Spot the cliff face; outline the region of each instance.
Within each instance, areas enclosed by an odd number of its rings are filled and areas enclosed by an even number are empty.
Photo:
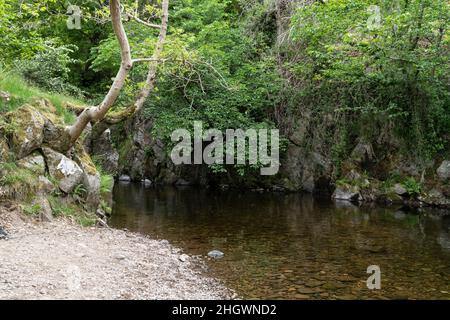
[[[397,137],[396,130],[389,121],[372,128],[370,135],[356,134],[347,134],[347,128],[359,123],[357,119],[351,122],[335,113],[316,110],[301,101],[292,104],[291,96],[287,96],[277,107],[277,111],[281,116],[277,118],[278,126],[289,141],[287,152],[282,165],[283,186],[290,190],[301,190],[322,193],[331,191],[333,199],[360,202],[366,202],[405,203],[412,206],[433,205],[440,207],[450,207],[450,198],[449,180],[442,177],[442,169],[446,165],[449,152],[444,152],[430,160],[424,160],[416,156],[414,152],[405,152],[405,143]],[[302,89],[302,82],[284,66],[297,63],[295,52],[303,49],[290,42],[290,26],[292,14],[298,6],[310,5],[313,1],[290,1],[280,0],[276,2],[277,32],[277,49],[279,69],[288,84],[289,89],[294,91]]]
[[[214,173],[205,165],[174,166],[168,155],[169,151],[162,141],[152,135],[153,121],[141,119],[130,121],[126,126],[111,128],[111,138],[107,138],[99,144],[106,147],[109,139],[115,140],[116,151],[112,147],[106,159],[116,159],[113,166],[115,175],[125,174],[137,181],[149,179],[156,183],[186,185],[216,185],[255,189],[302,191],[332,195],[336,200],[393,202],[406,203],[413,205],[434,205],[447,208],[450,203],[449,181],[442,172],[446,170],[445,159],[450,157],[444,155],[429,161],[424,161],[403,150],[404,146],[394,133],[394,128],[389,123],[373,129],[370,140],[365,136],[356,134],[348,135],[346,125],[351,126],[339,114],[324,111],[318,112],[300,101],[295,101],[290,93],[300,89],[302,85],[286,66],[293,58],[291,52],[299,49],[290,41],[290,22],[294,11],[299,6],[308,5],[314,1],[298,1],[276,0],[269,8],[276,18],[277,33],[273,48],[280,74],[286,79],[286,92],[280,102],[275,108],[274,120],[281,133],[288,141],[285,152],[281,156],[281,170],[275,177],[262,177],[256,173],[249,173],[244,176],[237,175],[232,170],[226,174]],[[98,155],[101,148],[94,147],[92,151]]]

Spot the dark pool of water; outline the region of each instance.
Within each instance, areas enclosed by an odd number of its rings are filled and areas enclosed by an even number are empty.
[[[361,208],[348,204],[336,204],[326,200],[319,200],[307,195],[291,194],[281,194],[169,188],[148,189],[136,184],[117,184],[114,190],[114,207],[110,224],[115,227],[128,229],[170,241],[190,254],[206,255],[210,250],[216,249],[226,253],[223,259],[208,262],[212,274],[222,280],[243,298],[272,299],[363,299],[372,298],[407,299],[450,299],[450,217],[437,217],[428,212],[417,214],[404,212],[395,208]],[[381,270],[381,290],[369,290],[366,285],[367,269],[371,265],[378,265]]]

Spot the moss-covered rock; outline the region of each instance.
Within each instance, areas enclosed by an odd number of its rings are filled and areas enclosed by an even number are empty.
[[[22,159],[17,162],[17,165],[22,168],[25,168],[39,175],[45,175],[46,170],[46,166],[45,161],[43,157],[39,152],[35,151],[30,155]]]
[[[65,152],[70,149],[72,144],[70,136],[65,125],[55,122],[50,119],[46,119],[44,130],[44,137],[43,141],[44,145],[60,152]]]
[[[14,129],[11,133],[10,145],[12,150],[16,155],[17,160],[25,157],[41,146],[45,135],[43,134],[45,122],[45,117],[35,108],[30,105],[24,105],[13,112],[7,113],[6,118]]]

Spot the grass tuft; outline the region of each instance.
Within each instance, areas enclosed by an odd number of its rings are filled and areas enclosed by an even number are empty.
[[[75,121],[75,117],[73,113],[66,109],[65,104],[69,103],[82,106],[86,104],[72,97],[55,93],[48,93],[27,83],[24,79],[10,71],[5,71],[0,69],[0,91],[3,91],[11,95],[11,99],[7,101],[0,99],[0,113],[5,113],[16,109],[25,103],[29,103],[36,98],[44,98],[49,100],[55,107],[57,111],[57,115],[63,117],[65,124],[71,124]]]

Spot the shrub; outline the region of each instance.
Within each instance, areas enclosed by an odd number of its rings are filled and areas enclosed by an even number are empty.
[[[78,97],[82,97],[83,95],[81,90],[70,83],[70,73],[71,71],[70,66],[78,63],[78,61],[70,57],[70,54],[77,50],[77,47],[73,45],[66,45],[55,47],[52,43],[48,42],[45,45],[45,50],[38,53],[30,60],[21,60],[16,63],[16,67],[22,76],[31,83],[40,87],[40,88],[54,92],[63,92]]]
[[[416,181],[414,177],[409,177],[411,178],[406,179],[402,184],[407,191],[410,196],[416,196],[420,194],[422,190],[422,186],[421,183]]]
[[[111,193],[114,185],[114,180],[113,176],[106,174],[101,172],[101,177],[100,192],[103,193]]]

